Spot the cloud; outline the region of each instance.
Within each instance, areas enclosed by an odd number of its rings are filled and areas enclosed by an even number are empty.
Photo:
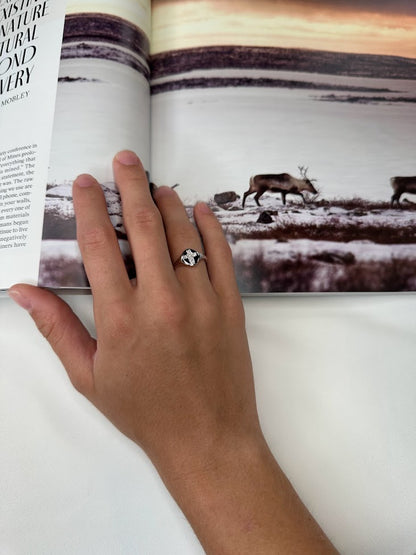
[[[293,0],[258,0],[254,2],[251,0],[215,0],[211,2],[221,9],[230,10],[266,11],[277,11],[279,4],[283,10],[291,11],[300,7],[308,11],[315,10],[336,11],[360,12],[416,16],[416,2],[413,0]],[[201,1],[199,0],[153,0],[154,6],[170,4],[182,4]]]
[[[369,12],[370,8],[376,9],[376,2],[371,0],[255,0],[171,0],[154,0],[152,51],[157,52],[171,49],[220,44],[242,44],[254,46],[269,46],[377,54],[394,55],[416,58],[416,16],[390,12],[392,8],[400,8],[404,2],[381,0],[377,1],[377,11]],[[413,1],[406,3],[408,11],[416,11]]]
[[[319,8],[338,10],[379,13],[387,14],[406,15],[416,15],[416,3],[412,0],[307,0],[301,0],[296,3],[311,7],[320,9]]]

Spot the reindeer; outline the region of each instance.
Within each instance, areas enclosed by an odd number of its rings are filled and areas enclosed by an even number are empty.
[[[394,192],[391,198],[391,205],[393,208],[395,201],[397,204],[397,206],[400,206],[400,198],[402,194],[407,193],[416,194],[416,176],[403,177],[401,176],[395,176],[390,179],[391,186]]]
[[[302,166],[298,166],[301,175],[301,179],[294,177],[287,173],[277,174],[266,174],[251,176],[249,183],[249,190],[244,193],[242,207],[244,208],[247,196],[253,193],[256,193],[254,198],[258,206],[260,206],[259,199],[266,191],[280,192],[284,206],[286,203],[286,194],[300,195],[305,203],[305,199],[301,191],[307,191],[317,195],[318,192],[313,185],[311,180],[306,176],[308,168]]]

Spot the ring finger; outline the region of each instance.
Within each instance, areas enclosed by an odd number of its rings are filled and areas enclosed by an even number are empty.
[[[160,212],[163,220],[171,258],[175,266],[175,270],[178,280],[185,285],[189,286],[197,282],[199,288],[202,282],[208,285],[210,283],[205,262],[201,261],[195,266],[191,267],[185,265],[180,262],[180,257],[185,250],[190,248],[199,252],[203,252],[203,245],[197,230],[194,225],[190,222],[184,206],[175,191],[168,187],[159,187],[153,196]]]

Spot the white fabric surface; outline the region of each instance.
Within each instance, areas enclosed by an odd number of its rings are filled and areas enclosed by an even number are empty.
[[[283,297],[245,298],[249,339],[253,358],[259,409],[264,431],[278,460],[311,511],[344,555],[411,555],[416,549],[416,295]],[[4,298],[0,299],[0,555],[137,555],[191,555],[203,553],[196,539],[143,453],[109,424],[89,403],[73,390],[59,362],[23,310]],[[87,324],[92,328],[90,296],[65,296]]]

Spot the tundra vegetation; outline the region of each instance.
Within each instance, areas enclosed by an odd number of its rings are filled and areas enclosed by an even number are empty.
[[[288,196],[284,206],[280,194],[265,192],[261,199],[261,206],[257,206],[253,198],[249,198],[243,210],[241,198],[233,190],[215,195],[210,204],[222,225],[232,248],[240,290],[244,293],[258,292],[367,291],[395,291],[416,290],[416,203],[411,202],[413,195],[403,194],[399,207],[392,207],[387,193],[385,202],[371,201],[359,198],[308,200],[305,205],[299,196]],[[41,282],[52,286],[73,285],[86,286],[86,277],[80,269],[80,256],[76,248],[75,227],[70,183],[60,185],[52,184],[48,186],[44,225]],[[107,197],[108,210],[122,247],[130,275],[134,276],[134,268],[127,247],[127,238],[122,224],[120,198],[113,184],[102,184]]]
[[[241,200],[219,206],[212,202],[211,206],[222,224],[232,248],[239,287],[243,293],[258,292],[344,292],[397,291],[416,290],[416,204],[404,199],[400,209],[392,209],[389,201],[372,201],[359,198],[323,200],[317,200],[304,204],[295,197],[284,206],[276,194],[264,194],[260,208],[253,202],[241,210]],[[258,218],[267,213],[271,218]]]

